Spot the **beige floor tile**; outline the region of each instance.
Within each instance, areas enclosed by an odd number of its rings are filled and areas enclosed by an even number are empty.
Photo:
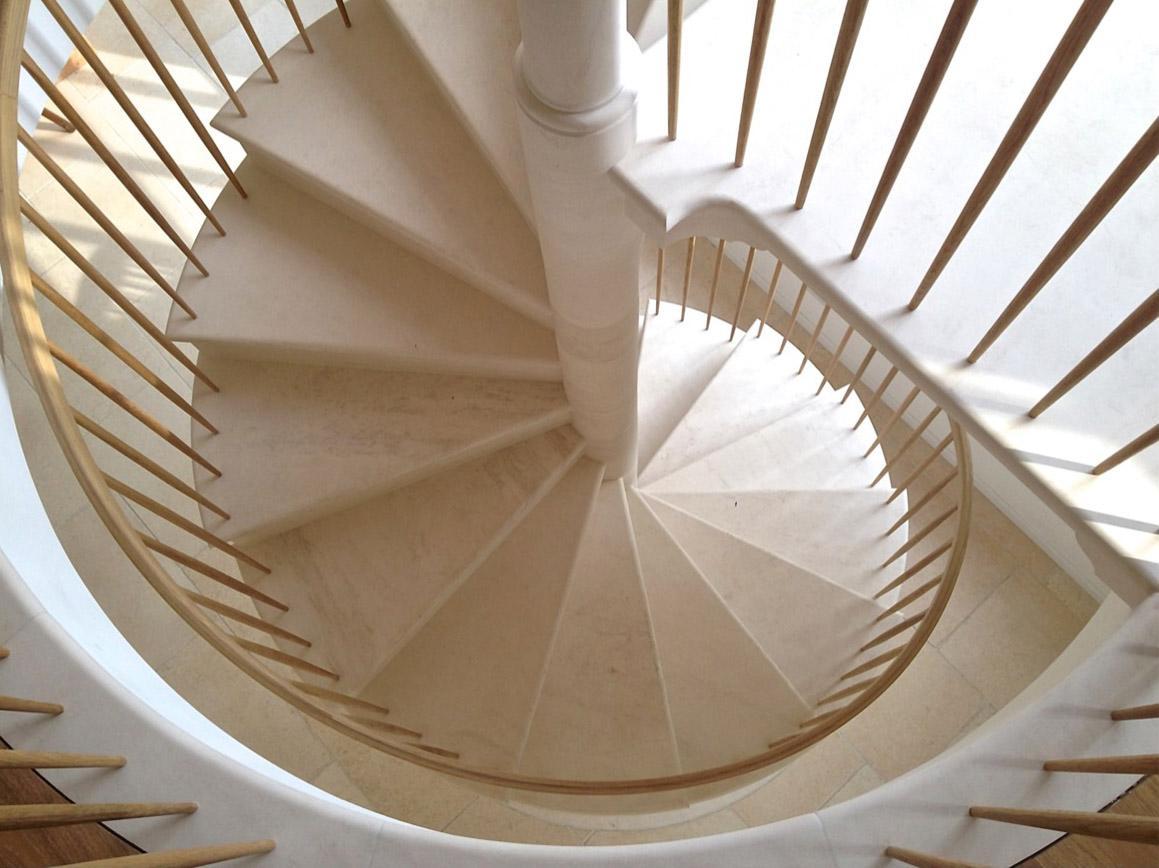
[[[725,833],[742,829],[746,826],[739,816],[731,810],[724,810],[690,821],[647,830],[622,830],[596,831],[587,841],[587,845],[612,845],[635,844],[677,840]]]
[[[578,845],[583,843],[589,834],[588,830],[558,825],[524,814],[493,799],[481,796],[473,802],[444,829],[447,833],[466,837],[524,843],[567,845]]]
[[[1057,598],[1061,601],[1080,622],[1084,624],[1092,617],[1099,606],[1099,602],[1064,571],[1059,567],[1054,566],[1044,574],[1037,576],[1040,582]]]
[[[859,769],[849,781],[827,802],[827,806],[834,805],[847,801],[870,791],[881,785],[883,781],[880,775],[870,766],[866,765]]]
[[[842,733],[837,733],[823,740],[816,746],[790,764],[768,783],[732,806],[731,810],[749,826],[758,826],[820,809],[866,762]]]
[[[350,779],[339,762],[335,761],[329,765],[310,782],[314,785],[334,795],[347,801],[369,809],[371,805],[369,800],[361,790]]]

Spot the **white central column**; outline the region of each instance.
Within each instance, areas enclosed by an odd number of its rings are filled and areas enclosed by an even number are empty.
[[[622,198],[608,178],[608,171],[634,146],[636,130],[636,93],[633,77],[640,53],[625,26],[625,0],[519,0],[519,14],[523,40],[515,58],[516,89],[521,110],[520,129],[565,386],[573,411],[574,425],[587,440],[590,457],[607,464],[606,479],[636,476],[636,367],[638,351],[638,274],[641,233],[625,216]]]

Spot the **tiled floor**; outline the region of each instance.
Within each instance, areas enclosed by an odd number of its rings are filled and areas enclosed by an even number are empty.
[[[48,511],[70,554],[101,604],[137,648],[177,690],[232,734],[283,767],[344,798],[403,820],[464,835],[549,843],[613,844],[703,835],[771,822],[854,797],[936,755],[1008,702],[1056,657],[1088,620],[1097,604],[985,498],[976,496],[970,548],[954,595],[931,642],[901,679],[866,713],[781,771],[773,780],[728,808],[693,821],[647,831],[582,831],[531,817],[449,779],[374,751],[314,722],[262,690],[197,637],[157,596],[107,536],[67,468],[24,373],[10,322],[4,321],[4,345],[10,387],[25,447]],[[61,84],[118,155],[145,179],[145,188],[188,239],[195,236],[201,217],[84,67]],[[168,104],[157,83],[106,9],[89,34],[135,100],[167,133],[166,141],[210,202],[221,185],[221,177]],[[119,251],[111,250],[98,231],[31,159],[22,177],[22,190],[33,204],[65,229],[85,254],[158,323],[164,324],[168,301]],[[78,139],[42,124],[37,136],[175,284],[182,258]],[[29,252],[34,268],[183,392],[190,387],[190,374],[129,324],[57,249],[29,230]],[[127,1],[207,120],[224,99],[165,0]],[[99,350],[46,304],[41,310],[51,336],[180,433],[189,424],[182,414]],[[223,2],[200,0],[190,4],[230,73],[238,83],[254,69],[257,61]],[[135,430],[101,398],[73,377],[65,386],[81,409],[122,429],[131,442],[188,480],[191,469],[154,440]],[[278,45],[291,35],[288,17],[276,0],[246,0],[267,46]],[[727,261],[715,310],[732,314],[740,271]],[[149,491],[156,487],[148,477],[119,460],[101,456],[127,480]],[[695,286],[702,291],[709,281],[712,257],[702,250],[697,257]],[[177,532],[138,509],[134,518],[162,539]],[[332,0],[298,0],[307,22],[332,8]],[[680,301],[682,269],[668,268],[664,296]],[[761,314],[765,296],[755,291],[745,304],[745,321]],[[231,161],[241,159],[238,146],[220,140]],[[182,575],[204,593],[216,592],[194,576]],[[683,247],[669,251],[669,263],[683,263]],[[896,431],[887,439],[894,449],[907,432]],[[922,458],[916,449],[906,466]]]

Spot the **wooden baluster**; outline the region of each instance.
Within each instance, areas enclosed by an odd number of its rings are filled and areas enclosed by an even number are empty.
[[[106,482],[112,490],[150,511],[215,548],[267,574],[271,573],[271,569],[252,556],[162,504],[118,479],[107,474],[102,474]]]
[[[312,643],[299,635],[234,607],[193,591],[185,590],[186,595],[200,606],[211,610],[230,620],[238,622],[269,635],[285,639],[308,648],[312,647]]]
[[[729,343],[733,340],[737,329],[742,307],[747,296],[747,292],[754,263],[756,250],[755,247],[750,246],[742,278],[736,307],[729,336]]]
[[[388,708],[321,686],[301,681],[290,681],[291,686],[305,693],[337,704],[360,709],[386,715],[390,713]]]
[[[308,53],[313,54],[314,49],[308,35],[295,3],[294,0],[285,0],[288,9],[301,39]]]
[[[941,857],[903,848],[890,846],[884,850],[884,856],[917,868],[990,868],[983,864]]]
[[[896,376],[899,372],[897,366],[891,366],[891,368],[874,393],[869,401],[865,406],[855,425],[853,426],[853,430],[857,430],[880,401]]]
[[[207,129],[140,26],[129,10],[124,0],[108,0],[109,4],[114,10],[169,94],[214,160],[240,195],[246,199],[247,194]]]
[[[222,473],[199,452],[188,444],[180,437],[81,362],[50,341],[47,346],[52,357],[71,370],[86,382],[167,443],[218,478]]]
[[[808,151],[795,202],[795,208],[800,209],[804,206],[843,84],[867,5],[869,0],[847,0]]]
[[[344,0],[336,0],[336,4],[341,17],[346,28],[351,28],[351,22],[345,4]]]
[[[893,456],[889,457],[882,468],[869,486],[871,488],[877,485],[880,481],[908,451],[911,446],[917,441],[941,411],[939,407],[934,407],[927,415],[914,431],[910,434]]]
[[[767,324],[772,307],[783,266],[782,262],[779,258],[776,262],[773,273],[768,286],[768,294],[766,304],[758,330],[757,337],[759,338]]]
[[[878,599],[917,575],[926,567],[935,561],[952,548],[953,542],[947,542],[922,558],[915,564],[909,567],[887,585],[874,595],[874,599]]]
[[[1059,810],[1030,810],[983,806],[973,806],[968,810],[971,817],[1080,835],[1149,844],[1159,844],[1159,818],[1133,815]]]
[[[893,605],[878,615],[875,619],[875,623],[879,622],[889,616],[901,611],[909,605],[939,585],[945,576],[939,575],[920,586],[914,591],[900,599]]]
[[[807,285],[802,282],[790,316],[790,323],[784,335],[780,346],[778,350],[778,354],[782,354],[788,343],[795,328],[802,305],[807,292]]]
[[[660,309],[661,297],[665,257],[665,248],[662,246],[658,248],[657,267],[655,291],[655,307],[654,314],[658,316]]]
[[[457,752],[435,746],[415,743],[411,743],[411,746],[420,750],[440,756],[452,759],[459,759],[461,755]]]
[[[262,644],[248,640],[234,637],[237,644],[246,650],[258,656],[300,671],[307,672],[336,681],[341,677],[336,673],[302,658]]]
[[[737,168],[743,165],[758,91],[763,68],[774,8],[774,0],[758,0],[755,15],[747,72],[737,139],[734,163]]]
[[[278,83],[278,78],[269,58],[256,33],[245,9],[240,0],[228,0],[246,34],[268,75],[274,83]]]
[[[211,433],[218,433],[218,429],[214,426],[190,403],[141,362],[135,356],[42,279],[37,273],[31,273],[32,283],[39,292],[71,320],[91,336],[117,358],[171,402],[189,415]]]
[[[360,725],[367,727],[381,730],[396,735],[402,735],[414,738],[422,738],[421,733],[405,727],[379,719],[350,714],[346,716],[352,721]]]
[[[10,656],[10,652],[8,648],[0,646],[0,660],[6,659]]]
[[[1159,442],[1159,423],[1136,438],[1096,466],[1091,471],[1092,475],[1099,475],[1113,468],[1147,448]]]
[[[906,512],[889,528],[885,535],[887,537],[891,535],[937,495],[952,481],[957,477],[957,470],[955,467],[941,480],[916,502],[910,505]]]
[[[883,643],[918,624],[927,615],[928,609],[923,611],[906,619],[882,632],[866,643],[858,649],[858,654]]]
[[[713,277],[710,289],[709,299],[707,309],[705,330],[710,329],[713,308],[719,282],[726,246],[726,241],[722,238],[719,243],[715,260]]]
[[[275,849],[275,842],[270,839],[236,844],[223,844],[181,849],[158,851],[136,855],[124,856],[70,864],[70,868],[195,868],[250,856],[269,853]]]
[[[138,110],[99,56],[64,12],[56,0],[41,0],[49,12],[90,67],[166,168],[206,218],[221,236],[225,234],[224,229],[208,205]]]
[[[1063,377],[1027,414],[1033,418],[1038,416],[1124,346],[1159,317],[1159,290],[1156,290],[1103,340]]]
[[[878,655],[846,672],[839,680],[843,681],[855,676],[871,670],[890,661],[898,656],[905,650],[905,646],[903,645]]]
[[[72,105],[66,100],[52,81],[25,51],[22,57],[22,65],[46,94],[59,106],[93,150],[164,233],[203,275],[208,275],[207,271],[188,245],[94,131]]]
[[[677,135],[682,34],[682,28],[684,20],[683,0],[668,0],[667,9],[668,16],[667,51],[668,139],[675,140]]]
[[[951,431],[933,450],[901,483],[897,485],[894,492],[887,500],[887,504],[891,502],[904,490],[928,467],[932,464],[953,441],[953,435]]]
[[[799,728],[804,728],[814,726],[828,722],[846,711],[848,704],[838,709],[813,716],[799,724]]]
[[[29,152],[119,247],[191,318],[196,318],[196,313],[135,245],[124,234],[43,148],[32,135],[21,127],[17,133],[19,142],[25,146]]]
[[[72,133],[76,131],[75,126],[64,117],[47,106],[41,111],[44,118],[61,129],[64,133]]]
[[[871,677],[857,682],[843,689],[833,692],[817,701],[818,706],[829,704],[833,702],[859,693],[877,681],[877,677]]]
[[[876,353],[876,348],[871,346],[854,374],[840,402],[841,404],[845,403],[853,392],[855,388],[860,382],[862,377]]]
[[[954,0],[930,56],[872,198],[852,250],[851,257],[855,259],[860,256],[932,104],[978,0]]]
[[[685,317],[687,302],[692,275],[692,269],[694,260],[696,240],[695,236],[689,238],[687,248],[681,306],[680,322],[684,321]]]
[[[1157,117],[1137,143],[1115,169],[1051,249],[966,359],[971,363],[977,362],[1002,333],[1006,330],[1081,245],[1159,154],[1159,117]]]
[[[1159,754],[1148,754],[1146,755],[1134,755],[1086,758],[1047,761],[1043,765],[1043,770],[1052,771],[1086,773],[1148,775],[1159,773]]]
[[[247,116],[246,111],[233,87],[192,14],[183,0],[170,0],[180,19],[201,53],[206,60],[218,81],[239,114],[243,117]]]
[[[799,367],[797,373],[799,376],[803,372],[807,363],[815,348],[817,342],[823,330],[831,309],[830,305],[825,304],[822,310],[821,314],[804,353]]]
[[[831,382],[832,376],[847,345],[853,334],[853,325],[848,325],[845,332],[831,358],[830,362],[825,371],[814,396],[819,396],[826,385]]]
[[[0,695],[0,711],[13,712],[58,715],[64,711],[63,706],[56,703],[38,701],[3,695]]]
[[[229,518],[228,514],[210,500],[151,459],[81,412],[74,409],[74,416],[79,426],[139,466],[156,476],[179,492],[216,513],[225,519]]]
[[[41,752],[0,749],[0,769],[52,769],[75,768],[119,768],[124,766],[126,762],[125,758],[120,756],[74,753]]]
[[[21,197],[21,212],[32,223],[110,299],[170,355],[214,391],[219,390],[215,383],[191,360],[182,352],[170,338],[147,317],[99,271],[53,226],[25,199]]]
[[[23,830],[55,827],[74,824],[150,817],[193,814],[198,808],[195,803],[133,803],[67,804],[38,804],[0,805],[0,831]]]
[[[928,293],[972,227],[1027,140],[1111,4],[1111,0],[1085,0],[1081,6],[1016,116],[922,279],[908,305],[910,310],[916,310]]]
[[[234,577],[200,560],[144,534],[140,534],[141,543],[153,551],[224,586],[282,611],[289,611],[289,606]]]
[[[1150,719],[1159,719],[1159,704],[1149,704],[1137,706],[1129,707],[1112,711],[1110,717],[1116,721]]]
[[[896,550],[880,567],[884,568],[919,544],[932,532],[957,512],[958,505],[954,504],[935,517],[919,532],[911,537]]]
[[[873,442],[863,455],[866,459],[882,442],[884,438],[888,435],[900,420],[903,415],[920,393],[920,389],[915,385],[903,401],[895,410],[885,425],[879,429]]]

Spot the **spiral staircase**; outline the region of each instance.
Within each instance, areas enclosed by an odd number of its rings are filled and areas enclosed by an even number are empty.
[[[966,432],[1007,455],[1000,424],[973,416],[934,352],[877,310],[878,298],[851,305],[816,236],[769,230],[751,196],[773,181],[753,174],[717,199],[695,187],[712,169],[680,170],[705,157],[703,136],[660,148],[647,139],[612,173],[648,243],[632,270],[631,364],[585,395],[574,322],[560,312],[558,223],[542,217],[551,198],[534,176],[543,154],[523,160],[515,86],[493,75],[494,58],[517,55],[520,25],[513,3],[470,17],[474,51],[441,37],[456,25],[454,7],[405,0],[340,2],[307,28],[292,2],[280,32],[289,45],[268,55],[239,2],[234,8],[263,66],[237,89],[220,73],[229,101],[211,124],[245,151],[236,169],[204,138],[228,178],[193,242],[171,235],[187,259],[172,287],[82,193],[71,195],[172,301],[163,332],[101,273],[87,245],[69,241],[6,183],[6,200],[159,346],[170,368],[160,375],[39,274],[18,271],[9,230],[5,275],[29,369],[43,381],[42,401],[88,497],[134,565],[191,627],[266,689],[325,726],[386,754],[459,780],[531,813],[582,826],[620,817],[694,816],[739,799],[869,707],[908,669],[938,624],[966,556],[973,477]],[[1150,555],[1138,526],[1119,525],[1109,543],[1083,523],[1078,541],[1115,591],[1139,604]],[[106,364],[85,364],[45,329],[70,319],[168,402],[149,412],[114,384]],[[111,416],[82,413],[59,387],[65,369],[161,438],[163,459],[117,428]],[[272,840],[116,858],[106,864],[197,865],[271,851]],[[602,436],[601,399],[617,381],[631,396],[632,450],[626,465]],[[820,845],[809,822],[775,831],[786,860],[835,865],[842,835]],[[1093,812],[1044,819],[978,806],[974,817],[1113,838]],[[570,858],[536,852],[457,850],[421,837],[412,842],[415,862]],[[680,33],[643,56],[642,125],[655,124],[660,69],[671,71]],[[1119,729],[1107,761],[1055,760],[1058,771],[1146,773],[1154,758],[1131,755]],[[97,805],[65,822],[190,813],[195,804]],[[63,768],[73,761],[112,766],[120,757],[12,751],[13,768]],[[59,121],[100,152],[76,109],[29,60],[24,66],[64,116]],[[1034,479],[1032,489],[1056,512],[1076,511],[1064,484]],[[693,58],[717,44],[723,18],[696,31],[694,15],[685,44]],[[15,830],[50,824],[68,809],[3,815]],[[890,857],[913,865],[965,864],[890,845]],[[1148,705],[1106,698],[1124,719],[1149,718]],[[171,525],[164,533],[141,525],[126,506],[141,508]],[[1154,607],[1143,602],[1124,637],[1142,633]],[[1152,840],[1153,820],[1133,817],[1132,840]],[[724,261],[745,267],[739,286],[722,286]],[[692,111],[711,113],[710,91],[693,89]],[[613,322],[600,335],[609,360],[618,345]],[[48,169],[52,160],[29,137],[20,141]],[[670,857],[711,859],[712,843]],[[879,844],[839,857],[877,859]],[[283,848],[265,858],[307,865]],[[1003,852],[1034,852],[1024,835]],[[1103,778],[1097,793],[1124,789]]]

